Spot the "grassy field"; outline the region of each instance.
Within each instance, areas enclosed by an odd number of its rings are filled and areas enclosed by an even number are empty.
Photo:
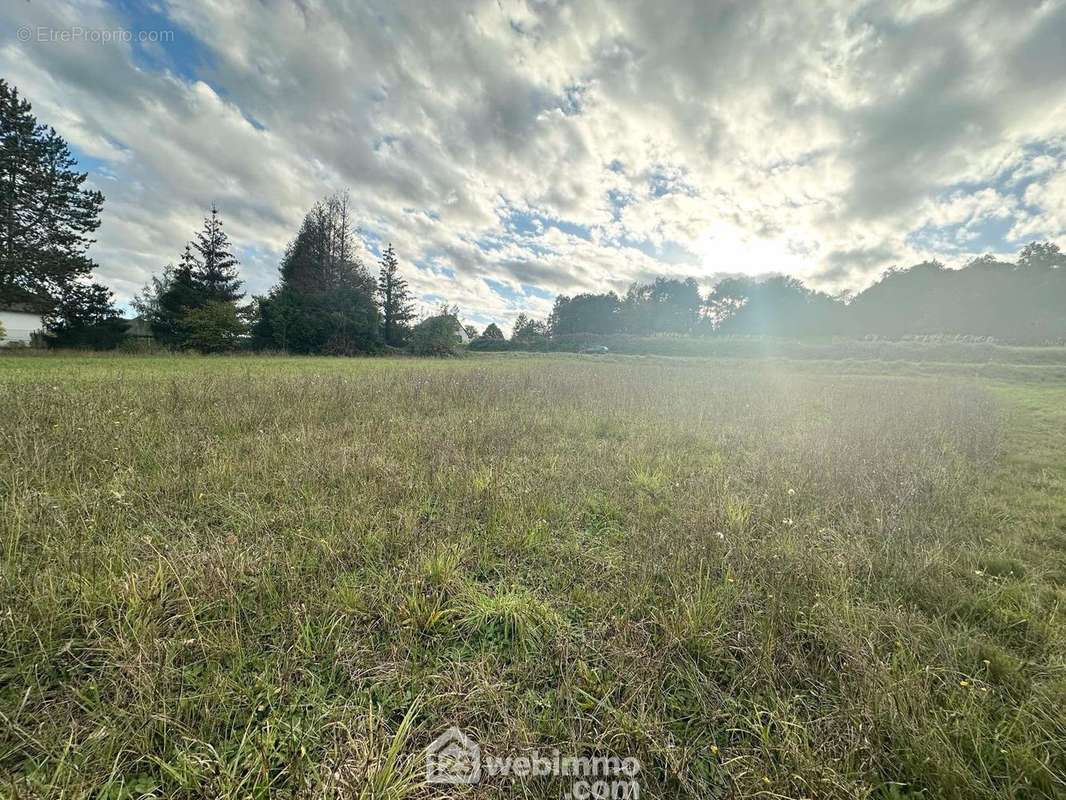
[[[463,788],[422,786],[423,749],[446,728],[458,725],[490,753],[544,751],[639,758],[640,797],[1042,798],[1066,795],[1066,383],[1048,372],[851,368],[831,363],[488,355],[452,361],[19,355],[0,358],[0,793],[12,797],[485,797],[562,797],[568,785],[559,779],[487,780]]]

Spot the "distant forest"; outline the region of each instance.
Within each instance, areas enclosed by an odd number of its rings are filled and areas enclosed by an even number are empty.
[[[1036,242],[1026,245],[1012,264],[986,255],[958,270],[934,261],[903,269],[890,269],[877,282],[857,295],[846,293],[833,296],[807,288],[800,280],[785,276],[763,278],[733,277],[722,280],[704,297],[695,281],[661,278],[646,284],[634,284],[622,297],[612,293],[559,296],[548,319],[542,324],[519,318],[515,335],[565,335],[578,333],[652,335],[759,335],[798,338],[833,336],[899,338],[918,336],[961,336],[1023,344],[1062,343],[1066,335],[1066,257],[1053,242]]]
[[[795,339],[834,337],[898,339],[919,336],[953,336],[1020,344],[1066,343],[1066,256],[1051,242],[1026,244],[1013,264],[985,256],[956,271],[934,261],[888,272],[861,294],[829,296],[788,277],[722,279],[704,296],[696,279],[661,278],[633,285],[621,296],[611,292],[558,296],[547,320],[519,314],[509,341],[495,322],[481,331],[460,324],[458,308],[445,306],[417,323],[413,298],[391,245],[382,252],[375,274],[358,259],[354,224],[346,194],[327,197],[309,210],[279,265],[279,283],[266,294],[246,299],[238,263],[217,208],[212,208],[176,263],[163,267],[134,302],[154,347],[207,352],[253,349],[348,355],[402,350],[421,355],[448,355],[467,342],[472,349],[551,349],[580,336],[677,337],[768,336]],[[104,202],[54,129],[38,123],[27,100],[0,78],[0,307],[42,315],[49,346],[110,349],[131,344],[128,320],[122,319],[109,288],[90,280],[96,266],[88,255]]]

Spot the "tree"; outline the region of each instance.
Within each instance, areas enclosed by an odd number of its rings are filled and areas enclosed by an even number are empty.
[[[451,313],[443,313],[427,318],[414,327],[410,339],[410,351],[416,355],[441,357],[458,355],[461,351],[461,342],[459,334],[460,324],[456,316]]]
[[[531,319],[524,313],[520,313],[514,321],[511,343],[515,348],[530,350],[541,350],[546,348],[548,343],[549,329],[545,322]]]
[[[844,332],[844,304],[823,293],[810,290],[799,280],[785,276],[773,276],[765,279],[743,278],[729,278],[721,280],[704,301],[716,331],[728,334],[781,336],[790,337],[825,336]]]
[[[878,281],[855,297],[846,307],[850,331],[863,335],[870,334],[892,338],[917,335],[960,335],[1036,344],[1066,340],[1066,268],[1066,258],[1052,242],[1033,242],[1023,246],[1014,265],[989,255],[977,258],[961,269],[950,269],[937,262],[928,262],[903,269],[890,269]]]
[[[237,260],[230,251],[230,245],[217,209],[212,205],[210,217],[205,218],[203,227],[196,235],[191,245],[194,255],[187,246],[185,256],[191,263],[194,280],[201,294],[204,304],[217,301],[234,304],[245,295],[239,290],[242,283],[239,277]]]
[[[128,324],[120,315],[113,303],[113,292],[98,283],[77,282],[66,285],[54,310],[45,320],[47,331],[46,339],[49,347],[111,350],[118,346],[125,337]]]
[[[1025,245],[1020,252],[1016,263],[1019,268],[1028,269],[1054,269],[1066,267],[1066,254],[1062,253],[1057,245],[1051,242],[1032,242]]]
[[[494,323],[490,323],[484,330],[481,335],[481,337],[486,339],[503,340],[505,337],[501,329]]]
[[[613,292],[603,294],[581,294],[571,298],[564,295],[558,295],[547,323],[552,336],[557,336],[582,333],[609,334],[617,332],[619,320],[620,300]]]
[[[398,271],[398,264],[392,244],[390,242],[380,259],[380,271],[377,285],[382,317],[382,332],[384,341],[387,345],[399,347],[403,344],[409,332],[409,323],[414,317],[413,306],[407,284]]]
[[[648,284],[631,284],[619,310],[621,327],[627,332],[640,335],[661,333],[682,334],[691,332],[699,322],[702,303],[697,282],[692,277],[684,280],[660,277]]]
[[[381,347],[380,313],[375,298],[377,283],[356,256],[347,195],[337,194],[315,204],[305,217],[296,238],[289,245],[280,267],[281,281],[268,295],[257,299],[258,316],[252,337],[257,345],[301,353],[351,354],[373,352]]]
[[[91,272],[93,265],[86,253],[93,240],[90,235],[99,227],[99,215],[104,199],[100,191],[83,188],[88,173],[75,171],[76,162],[63,139],[50,127],[38,124],[29,102],[22,98],[15,87],[0,78],[0,263],[0,299],[5,299],[20,289],[58,301],[65,288]]]
[[[156,340],[169,347],[179,349],[187,345],[187,333],[186,318],[189,312],[201,306],[204,302],[194,276],[195,263],[188,244],[177,266],[168,265],[159,277],[153,276],[150,282],[140,294],[133,299],[133,306],[148,323]]]
[[[183,322],[185,330],[185,345],[204,353],[215,353],[236,349],[246,328],[233,303],[220,300],[213,300],[205,304],[192,309],[187,313]]]
[[[205,218],[203,227],[186,246],[177,266],[168,266],[160,277],[154,277],[132,304],[148,322],[156,339],[167,346],[178,349],[193,348],[206,352],[217,352],[234,347],[243,328],[231,330],[222,320],[234,319],[243,326],[241,319],[244,309],[238,307],[237,301],[243,297],[237,262],[233,255],[217,209],[212,207],[210,216]],[[216,303],[231,306],[231,311],[224,313],[216,308],[204,314],[195,313]],[[218,334],[217,340],[210,341],[212,331]]]

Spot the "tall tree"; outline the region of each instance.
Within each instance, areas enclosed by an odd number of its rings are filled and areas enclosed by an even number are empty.
[[[572,298],[564,295],[558,295],[547,323],[553,336],[582,333],[609,334],[616,333],[619,321],[620,299],[612,292],[604,294],[580,294]]]
[[[630,286],[619,310],[620,322],[625,331],[636,334],[652,334],[661,333],[682,334],[691,332],[698,323],[702,303],[697,282],[691,278],[683,280],[659,277],[649,284],[634,284]]]
[[[216,352],[234,348],[244,330],[243,311],[236,302],[243,297],[237,262],[233,254],[216,207],[212,207],[210,216],[205,218],[203,227],[187,245],[176,267],[167,267],[161,277],[153,277],[151,282],[134,301],[134,306],[148,321],[155,337],[168,346],[180,349],[193,348],[205,352]]]
[[[375,299],[376,282],[357,257],[347,195],[337,194],[315,204],[305,217],[297,236],[290,244],[280,266],[281,282],[266,296],[257,299],[258,316],[253,337],[258,346],[302,353],[356,354],[380,349],[380,313]]]
[[[516,348],[521,349],[537,350],[546,348],[550,331],[546,322],[536,320],[529,317],[523,312],[516,317],[513,326],[511,342]]]
[[[75,171],[76,162],[63,139],[50,127],[38,124],[29,102],[22,98],[15,87],[0,78],[0,248],[0,297],[27,291],[58,302],[65,288],[90,272],[93,266],[86,253],[93,240],[90,235],[99,227],[99,215],[104,199],[99,191],[83,188],[88,173]]]
[[[187,248],[186,253],[191,259],[193,267],[193,274],[206,302],[219,301],[229,303],[235,303],[245,295],[240,290],[241,282],[238,272],[238,262],[231,252],[231,247],[216,206],[212,206],[210,216],[205,218],[203,227],[196,235],[191,245],[196,254],[191,254]]]
[[[390,242],[382,255],[377,287],[382,316],[382,329],[384,342],[391,346],[402,346],[409,332],[409,323],[414,317],[414,310],[406,280],[399,273],[398,263],[393,247]]]
[[[705,302],[708,318],[716,331],[727,334],[791,337],[824,336],[843,333],[845,305],[826,294],[808,289],[799,279],[783,276],[772,276],[768,278],[735,277],[722,279],[708,295]]]

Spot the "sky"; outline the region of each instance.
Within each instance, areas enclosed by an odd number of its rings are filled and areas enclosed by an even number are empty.
[[[789,273],[826,292],[863,288],[886,269],[935,258],[955,267],[982,253],[1013,255],[1027,240],[1050,239],[1066,246],[1066,0],[932,0],[782,3],[777,0],[542,0],[362,0],[161,0],[138,2],[11,0],[0,5],[0,73],[32,102],[38,119],[57,128],[106,199],[93,255],[100,280],[124,303],[179,253],[213,203],[221,212],[250,293],[265,293],[276,281],[279,261],[310,205],[334,191],[349,191],[368,266],[391,241],[422,304],[457,303],[465,322],[508,324],[520,310],[546,316],[555,294],[613,290],[660,275],[695,278],[706,289],[723,275]]]

